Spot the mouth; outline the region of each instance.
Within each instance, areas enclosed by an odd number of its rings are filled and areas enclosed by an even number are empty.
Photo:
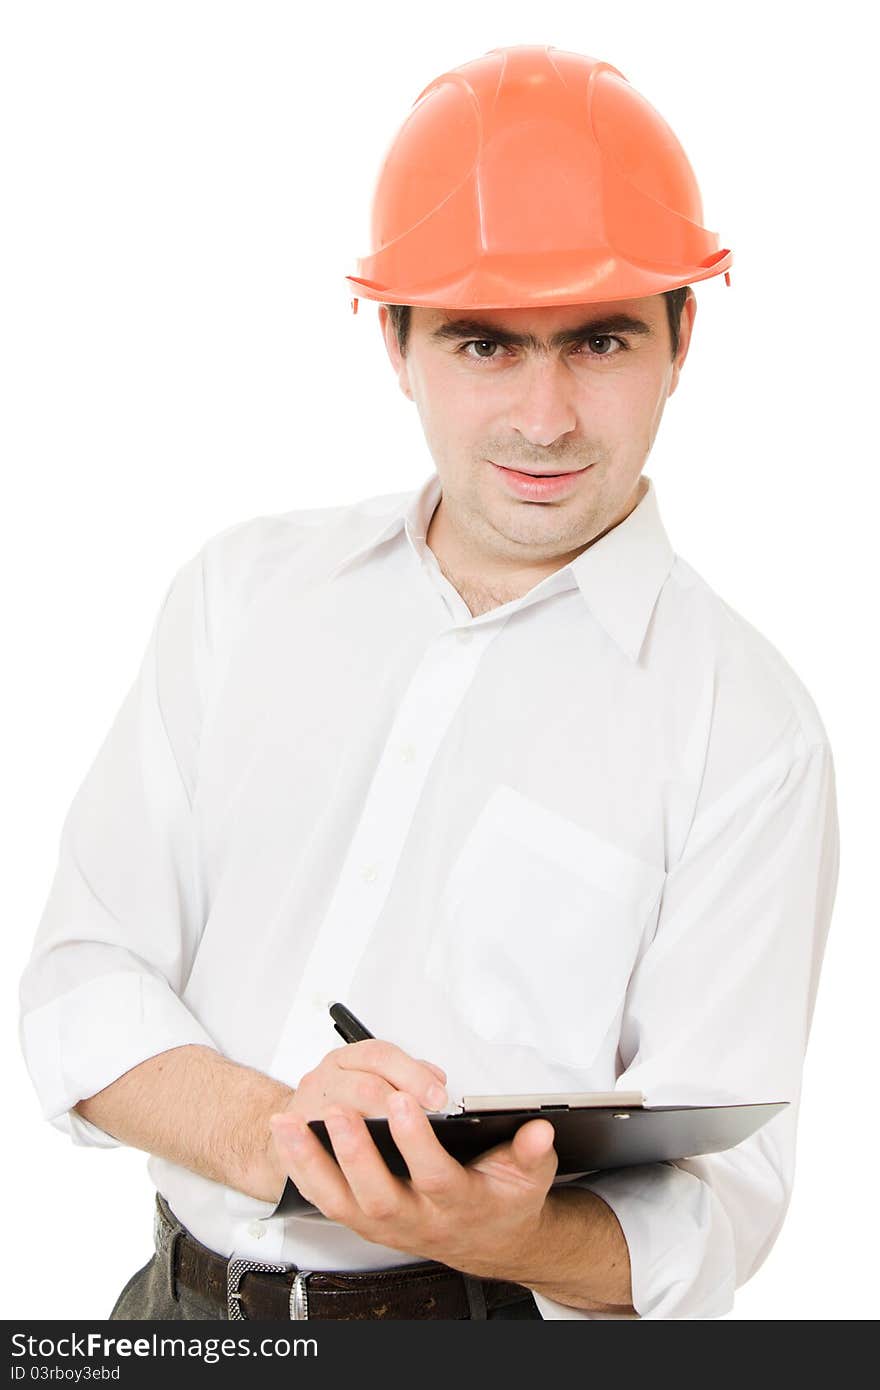
[[[525,502],[548,502],[558,499],[562,499],[578,486],[581,475],[588,470],[592,465],[573,471],[563,473],[533,472],[512,469],[488,461],[507,492]]]
[[[584,469],[566,471],[546,472],[540,472],[532,470],[515,469],[502,465],[495,465],[504,469],[504,471],[517,473],[523,476],[538,478],[551,477],[568,477],[580,472],[585,471]]]

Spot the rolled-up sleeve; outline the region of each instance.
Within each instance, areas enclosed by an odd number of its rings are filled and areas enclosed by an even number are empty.
[[[683,855],[666,879],[656,930],[630,980],[619,1047],[625,1068],[616,1083],[621,1090],[642,1090],[648,1105],[787,1101],[791,1103],[749,1139],[724,1153],[595,1174],[576,1181],[601,1197],[614,1211],[629,1247],[634,1309],[641,1318],[713,1318],[731,1311],[735,1291],[762,1265],[782,1226],[792,1191],[797,1120],[803,1064],[838,878],[839,836],[833,759],[827,742],[807,746],[802,736],[795,745],[776,750],[695,818]],[[603,1317],[536,1296],[540,1312],[550,1318]]]
[[[181,998],[202,929],[191,810],[195,784],[207,662],[202,552],[178,570],[162,602],[138,673],[64,820],[56,871],[20,987],[22,1051],[46,1118],[76,1143],[110,1147],[118,1142],[71,1109],[150,1056],[184,1044],[215,1045]]]

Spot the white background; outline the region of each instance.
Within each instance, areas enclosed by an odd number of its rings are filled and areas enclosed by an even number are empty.
[[[17,983],[52,880],[63,817],[136,673],[158,606],[173,572],[219,529],[258,514],[347,501],[415,486],[432,467],[414,408],[397,390],[369,303],[352,316],[343,276],[367,250],[368,200],[382,155],[419,91],[434,76],[500,45],[543,42],[610,60],[665,115],[687,150],[702,186],[706,222],[736,254],[730,289],[718,278],[697,286],[698,312],[690,356],[647,465],[673,547],[784,654],[816,700],[835,751],[842,838],[841,878],[807,1059],[794,1196],[785,1226],[766,1264],[738,1294],[733,1319],[867,1318],[877,1236],[874,1017],[877,1005],[877,688],[871,665],[877,643],[877,224],[872,203],[876,79],[867,8],[855,3],[744,5],[484,1],[480,4],[198,3],[8,3],[0,21],[0,176],[3,295],[0,347],[2,490],[4,862],[2,1316],[106,1318],[122,1283],[151,1253],[152,1192],[142,1153],[75,1148],[43,1121],[17,1046]]]

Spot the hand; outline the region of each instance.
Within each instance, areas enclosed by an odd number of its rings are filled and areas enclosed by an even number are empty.
[[[393,1176],[382,1159],[361,1116],[350,1107],[334,1104],[324,1115],[338,1165],[297,1114],[273,1115],[270,1120],[279,1157],[301,1193],[331,1220],[347,1226],[365,1239],[425,1259],[436,1260],[474,1276],[522,1281],[534,1264],[534,1251],[545,1239],[550,1213],[544,1203],[558,1165],[551,1124],[538,1118],[521,1126],[511,1142],[498,1146],[464,1167],[442,1148],[416,1098],[402,1090],[387,1101],[390,1130],[411,1175],[409,1180]]]
[[[305,1120],[324,1119],[330,1107],[341,1104],[359,1115],[386,1117],[389,1098],[402,1088],[419,1097],[426,1109],[440,1110],[447,1102],[446,1073],[433,1063],[414,1059],[394,1044],[372,1038],[336,1048],[326,1055],[314,1069],[303,1076],[298,1085],[281,1107],[275,1101],[274,1112],[295,1115]],[[287,1175],[286,1165],[281,1160],[268,1127],[253,1181],[249,1190],[276,1203],[282,1194]]]
[[[402,1089],[415,1096],[427,1110],[440,1110],[447,1102],[446,1075],[440,1067],[426,1061],[414,1059],[394,1044],[374,1037],[334,1049],[311,1071],[304,1075],[282,1113],[291,1113],[305,1120],[324,1119],[331,1107],[340,1105],[362,1116],[387,1117],[389,1099]]]

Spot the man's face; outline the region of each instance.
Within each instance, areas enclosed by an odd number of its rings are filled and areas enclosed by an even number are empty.
[[[654,440],[668,396],[675,390],[688,347],[697,303],[691,293],[682,312],[679,349],[674,359],[664,296],[554,308],[463,311],[413,307],[406,355],[401,358],[394,330],[384,305],[378,312],[386,346],[405,395],[415,401],[442,486],[443,533],[460,563],[509,572],[562,563],[624,518],[642,496],[638,480]],[[534,474],[575,474],[548,487],[521,481],[510,470]]]

